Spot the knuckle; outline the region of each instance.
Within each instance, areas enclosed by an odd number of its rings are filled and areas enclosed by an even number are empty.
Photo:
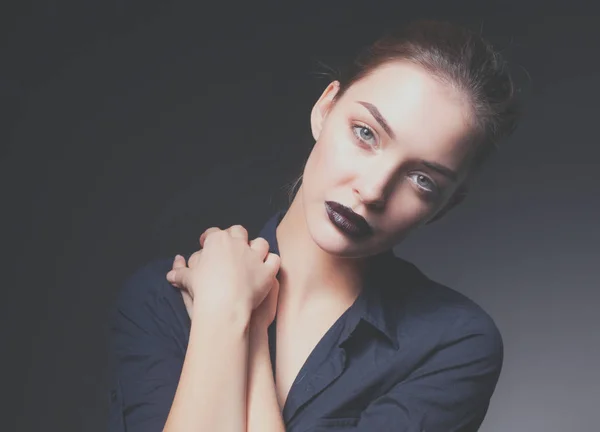
[[[219,231],[219,228],[213,227],[206,229],[200,237],[200,238],[204,237],[205,239],[212,234],[217,231]]]
[[[213,237],[223,239],[229,237],[229,236],[227,232],[227,231],[221,230],[214,232],[212,235]]]
[[[247,231],[242,225],[238,224],[231,226],[230,229],[231,231],[235,231],[245,233],[247,233]]]
[[[257,237],[254,241],[256,244],[262,247],[268,248],[269,246],[269,244],[267,240],[261,237]]]
[[[275,267],[277,267],[279,266],[281,261],[281,257],[277,254],[273,253],[269,253],[269,258]]]
[[[204,246],[205,248],[213,243],[218,237],[219,232],[209,232],[205,237],[204,242]]]
[[[188,265],[191,266],[195,265],[198,261],[200,257],[201,251],[197,251],[191,255],[188,261]]]
[[[210,245],[214,243],[216,244],[221,243],[231,236],[225,231],[223,230],[219,230],[211,233],[207,237],[204,243],[205,248]]]

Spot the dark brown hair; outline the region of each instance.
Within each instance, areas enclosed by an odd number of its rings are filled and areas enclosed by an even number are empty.
[[[389,62],[401,60],[414,63],[422,67],[444,82],[456,88],[466,96],[472,107],[478,135],[480,139],[477,164],[481,163],[501,139],[510,135],[516,127],[519,112],[513,82],[506,63],[499,53],[484,39],[466,28],[445,22],[435,21],[417,21],[378,40],[359,55],[355,61],[340,78],[340,89],[335,98],[340,98],[352,84],[366,76],[378,67]]]
[[[389,33],[361,52],[350,66],[342,70],[338,79],[340,87],[335,99],[340,99],[352,84],[365,77],[380,66],[393,61],[407,61],[419,65],[439,79],[457,89],[466,97],[472,108],[477,146],[471,164],[471,171],[476,171],[496,148],[498,142],[512,133],[517,125],[519,111],[514,84],[506,63],[500,54],[482,37],[466,28],[443,21],[422,20],[414,22],[401,29]],[[292,186],[292,193],[300,181],[301,177]]]

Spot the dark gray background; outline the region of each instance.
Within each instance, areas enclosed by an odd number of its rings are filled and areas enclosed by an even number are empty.
[[[119,2],[78,1],[13,5],[15,9],[0,14],[2,66],[0,72],[2,207],[7,269],[3,321],[4,390],[9,397],[3,431],[102,431],[106,406],[106,317],[123,278],[148,260],[195,248],[197,236],[208,226],[242,223],[255,233],[286,196],[283,187],[297,175],[310,149],[309,111],[327,82],[320,73],[351,55],[394,22],[421,17],[446,17],[479,29],[507,53],[528,102],[522,126],[485,169],[468,200],[445,219],[408,238],[396,251],[434,278],[472,297],[493,316],[506,339],[505,365],[482,432],[595,431],[600,395],[600,340],[598,333],[599,203],[598,123],[600,18],[592,16],[522,16],[519,2],[507,3],[483,16],[449,16],[445,12],[466,12],[452,1],[453,11],[441,2],[420,2],[418,7],[395,2],[323,3],[317,8],[280,2],[278,7],[185,4],[134,0]]]

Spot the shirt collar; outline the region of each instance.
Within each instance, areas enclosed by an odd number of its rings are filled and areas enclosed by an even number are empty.
[[[391,249],[375,256],[365,278],[365,285],[357,301],[357,312],[362,320],[385,336],[395,349],[399,349],[397,332],[401,311],[397,308],[398,302],[392,300],[392,295],[399,294],[399,280],[397,270],[403,261],[396,257]]]
[[[398,350],[398,342],[397,331],[400,312],[394,306],[397,302],[385,302],[386,294],[398,289],[398,280],[394,271],[405,262],[394,255],[391,249],[379,254],[372,258],[373,262],[365,279],[365,285],[355,304],[351,307],[348,324],[340,341],[341,344],[349,337],[361,320],[367,323],[384,335],[394,348]],[[271,253],[280,254],[276,237],[276,229],[283,218],[287,210],[281,209],[269,218],[258,235],[267,240],[269,244]]]
[[[268,241],[270,251],[268,252],[280,255],[276,237],[276,229],[283,218],[287,210],[278,210],[275,214],[270,217],[264,225],[258,236],[263,238]]]

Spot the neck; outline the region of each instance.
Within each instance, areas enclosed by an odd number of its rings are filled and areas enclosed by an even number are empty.
[[[280,275],[279,308],[299,312],[308,305],[325,304],[333,302],[343,307],[352,303],[362,288],[362,284],[366,261],[362,259],[356,259],[336,256],[328,253],[320,248],[314,241],[309,232],[301,197],[302,191],[302,186],[298,191],[293,201],[277,228],[276,233],[277,241],[281,258]]]

